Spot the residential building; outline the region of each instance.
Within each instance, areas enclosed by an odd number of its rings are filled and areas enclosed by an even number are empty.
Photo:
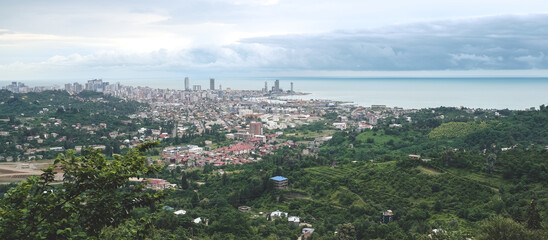
[[[295,226],[298,226],[300,223],[300,218],[296,216],[289,216],[288,218],[288,222]]]
[[[254,135],[263,135],[263,131],[262,124],[261,122],[251,122],[250,125],[249,130],[249,134]]]
[[[338,129],[341,130],[345,130],[347,127],[346,123],[342,122],[340,122],[336,123],[338,122],[334,123],[333,122],[333,126]]]
[[[288,216],[288,213],[287,212],[283,212],[279,210],[277,210],[273,212],[268,216],[270,216],[270,220],[274,220],[276,218],[284,218]]]
[[[393,221],[393,215],[394,217],[392,210],[387,210],[387,211],[382,213],[381,223],[384,223],[385,224]]]
[[[282,176],[277,176],[270,178],[270,179],[274,181],[274,185],[276,189],[283,189],[287,188],[288,184],[288,178],[286,178]]]
[[[148,179],[143,180],[143,183],[146,183],[145,188],[147,188],[155,190],[161,190],[166,189],[172,187],[176,184],[172,184],[165,180],[161,179],[158,179],[150,178]]]
[[[179,211],[175,211],[174,214],[177,215],[185,215],[187,212],[184,210],[177,210]]]
[[[316,229],[312,228],[304,228],[302,229],[303,239],[307,239],[314,231]]]
[[[379,119],[375,116],[370,116],[369,119],[369,124],[373,125],[377,125],[378,121],[376,120]]]
[[[411,154],[407,156],[411,159],[420,159],[421,157],[421,155],[420,155]]]

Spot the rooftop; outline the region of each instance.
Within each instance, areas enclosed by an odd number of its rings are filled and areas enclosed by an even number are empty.
[[[269,178],[275,181],[283,181],[287,180],[287,178],[280,176],[276,176],[271,178]]]

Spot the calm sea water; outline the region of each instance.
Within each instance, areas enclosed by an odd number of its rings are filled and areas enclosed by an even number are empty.
[[[539,106],[543,104],[548,105],[548,78],[306,78],[300,77],[290,78],[279,78],[281,88],[289,91],[291,82],[293,82],[295,91],[311,93],[308,95],[291,97],[301,99],[327,99],[351,102],[365,107],[373,104],[383,104],[391,107],[418,108],[446,106],[461,106],[473,108],[522,109]],[[103,79],[112,83],[119,82],[124,85],[141,86],[148,86],[156,88],[184,89],[183,77],[179,79]],[[275,78],[257,78],[247,79],[216,79],[216,88],[221,84],[223,89],[230,88],[235,89],[258,90],[263,89],[266,80],[270,89],[274,85]],[[32,86],[57,84],[62,86],[67,81],[23,81],[28,85]],[[201,85],[203,90],[209,88],[209,79],[194,79],[190,78],[190,85]],[[3,87],[9,82],[0,82]]]

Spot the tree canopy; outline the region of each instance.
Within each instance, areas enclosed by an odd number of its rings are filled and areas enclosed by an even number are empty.
[[[80,156],[76,156],[70,151],[65,155],[59,155],[52,166],[48,167],[41,176],[30,177],[8,192],[6,196],[0,200],[0,235],[5,239],[21,239],[96,238],[104,227],[122,225],[129,216],[131,210],[137,207],[148,206],[166,196],[163,191],[152,193],[145,191],[143,184],[138,184],[129,188],[128,183],[130,177],[141,177],[159,170],[156,165],[146,166],[146,158],[140,154],[155,144],[149,142],[131,150],[125,156],[115,155],[114,161],[107,161],[100,151],[88,149]],[[60,185],[54,185],[54,175],[60,168],[64,173],[64,182]]]

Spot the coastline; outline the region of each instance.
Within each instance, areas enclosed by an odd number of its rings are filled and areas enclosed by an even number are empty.
[[[541,104],[548,104],[548,79],[541,77],[502,77],[434,78],[404,77],[366,78],[304,77],[280,77],[280,88],[289,90],[289,83],[293,82],[295,86],[295,92],[290,99],[299,100],[324,99],[366,106],[377,104],[381,104],[393,107],[401,107],[407,109],[433,108],[442,106],[490,109],[501,109],[522,110],[534,107],[538,108]],[[128,86],[146,86],[162,89],[184,89],[183,78],[170,78],[151,80],[152,78],[141,79],[104,79],[108,81]],[[218,83],[223,85],[225,90],[231,89],[238,90],[252,90],[257,91],[263,88],[266,80],[271,87],[276,78],[243,78],[217,79]],[[65,83],[78,81],[59,80],[44,82],[36,79],[35,81],[22,81],[32,86],[56,85],[60,87]],[[207,79],[191,79],[191,84],[198,84],[207,87]],[[11,83],[7,81],[0,81],[1,86]],[[152,81],[156,85],[150,86]],[[283,99],[287,99],[284,95]]]

